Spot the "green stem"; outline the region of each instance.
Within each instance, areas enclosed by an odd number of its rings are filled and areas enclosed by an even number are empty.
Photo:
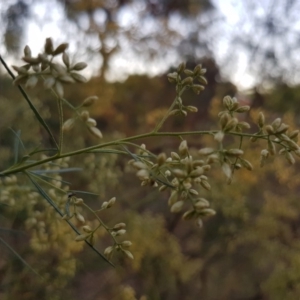
[[[112,235],[109,229],[103,222],[94,210],[89,207],[89,206],[84,203],[83,202],[83,206],[88,210],[96,217],[99,222],[109,234],[113,239],[116,244],[119,244],[115,237]],[[92,232],[94,233],[99,226]]]
[[[51,139],[58,150],[58,145],[51,131],[46,123],[33,104],[29,97],[21,86],[22,85],[18,85],[18,88],[26,101],[35,115],[40,124],[42,125],[49,135]],[[0,60],[3,65],[9,74],[12,78],[12,79],[16,79],[14,75],[1,56],[0,54]]]
[[[169,108],[167,113],[166,113],[162,119],[155,127],[153,131],[153,133],[157,133],[158,131],[162,126],[169,116],[169,115],[173,109],[176,105],[178,100],[181,96],[185,90],[185,87],[184,87],[177,93],[176,97],[173,102]]]
[[[153,132],[141,134],[126,138],[110,142],[108,142],[81,149],[65,153],[59,155],[55,155],[47,158],[27,165],[23,165],[8,169],[0,172],[0,176],[5,176],[16,173],[21,172],[33,167],[38,166],[43,164],[60,158],[69,157],[85,153],[94,150],[110,146],[117,146],[122,143],[136,140],[145,138],[166,136],[175,137],[190,135],[211,135],[218,132],[218,130],[212,130],[214,131],[210,131],[176,132]],[[236,132],[228,132],[227,135],[250,137],[254,137],[262,139],[267,139],[269,135],[259,135],[251,134]]]

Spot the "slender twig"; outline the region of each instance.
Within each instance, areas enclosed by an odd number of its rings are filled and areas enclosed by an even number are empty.
[[[49,135],[58,150],[58,145],[51,131],[46,123],[42,117],[39,113],[27,94],[24,90],[19,84],[18,87],[18,88],[21,93],[25,99],[35,115],[39,122],[45,129]],[[14,75],[3,59],[1,55],[0,56],[0,60],[4,67],[12,78],[12,79],[16,79]]]
[[[94,150],[110,146],[116,146],[122,144],[122,142],[126,142],[146,138],[167,136],[174,137],[190,135],[210,135],[214,134],[218,132],[218,130],[214,130],[210,131],[203,131],[181,132],[161,132],[153,133],[153,132],[137,135],[130,137],[110,142],[100,144],[85,148],[61,154],[59,156],[55,155],[33,163],[31,164],[18,166],[14,168],[10,168],[1,172],[0,171],[0,176],[6,176],[12,174],[18,173],[33,167],[38,166],[51,161],[61,158],[74,156]],[[263,139],[267,139],[269,135],[259,135],[251,134],[236,132],[228,132],[225,134],[237,136],[252,137]]]

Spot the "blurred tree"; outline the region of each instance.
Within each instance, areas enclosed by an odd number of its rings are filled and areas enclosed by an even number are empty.
[[[236,5],[232,12],[233,16],[229,15],[223,15],[227,22],[224,23],[227,32],[224,36],[227,41],[227,51],[223,50],[225,54],[222,61],[221,65],[226,67],[228,72],[236,62],[238,56],[241,60],[241,63],[245,66],[244,70],[253,75],[257,84],[274,84],[282,82],[293,84],[299,82],[299,62],[300,37],[299,18],[300,0],[284,0],[280,1],[272,0],[261,1],[247,0],[232,2],[231,6]]]
[[[109,68],[112,57],[117,53],[131,51],[136,55],[142,56],[144,61],[149,61],[156,57],[162,58],[182,40],[186,38],[186,28],[192,22],[197,22],[198,18],[206,12],[214,9],[211,0],[188,1],[168,0],[161,1],[151,0],[119,0],[115,1],[111,0],[105,1],[83,0],[53,0],[54,4],[63,6],[66,16],[71,23],[76,25],[76,30],[84,32],[86,35],[97,39],[99,45],[95,51],[95,39],[91,46],[86,39],[85,47],[93,54],[99,53],[102,60],[101,79]],[[8,50],[14,50],[18,49],[20,39],[26,26],[24,26],[29,17],[34,18],[30,13],[31,9],[35,4],[40,2],[40,0],[32,0],[30,1],[18,0],[7,6],[6,11],[1,12],[5,16],[6,30],[6,46]],[[192,44],[196,43],[191,38]],[[73,35],[72,40],[77,39]],[[80,46],[82,47],[81,39]]]

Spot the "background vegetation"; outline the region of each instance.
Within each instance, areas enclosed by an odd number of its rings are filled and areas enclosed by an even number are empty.
[[[289,167],[282,157],[269,161],[263,168],[259,168],[258,144],[248,143],[244,145],[249,160],[257,162],[253,173],[242,169],[229,186],[217,168],[210,171],[214,179],[212,191],[207,194],[217,215],[204,221],[204,228],[200,229],[192,222],[182,222],[180,216],[170,213],[167,205],[168,195],[148,187],[141,188],[135,175],[127,164],[128,158],[112,154],[100,155],[95,153],[60,161],[63,168],[74,167],[83,169],[79,172],[61,173],[56,165],[49,164],[43,168],[51,171],[56,183],[66,189],[71,181],[70,189],[90,192],[98,195],[81,195],[90,206],[96,208],[104,201],[116,195],[117,203],[103,218],[112,225],[121,221],[127,224],[129,240],[134,241],[131,250],[135,258],[132,262],[119,254],[113,258],[117,268],[113,268],[81,243],[74,241],[75,236],[68,226],[31,186],[23,186],[22,178],[0,181],[0,236],[1,240],[0,277],[0,299],[79,299],[162,300],[174,299],[235,300],[300,299],[300,244],[299,163]],[[120,137],[149,131],[166,110],[175,96],[174,86],[169,83],[165,74],[155,76],[132,74],[123,82],[112,82],[107,80],[111,73],[117,72],[114,61],[130,48],[133,58],[146,65],[160,64],[170,52],[176,52],[176,58],[185,59],[188,66],[200,62],[208,69],[206,90],[199,96],[187,93],[188,103],[198,108],[198,113],[185,118],[174,118],[165,124],[165,131],[211,129],[216,127],[216,115],[221,108],[222,98],[226,95],[236,96],[241,103],[250,104],[252,108],[247,118],[254,121],[257,117],[259,110],[263,110],[267,119],[272,120],[279,116],[295,130],[299,125],[297,72],[298,65],[293,53],[297,50],[299,39],[287,38],[297,33],[297,22],[291,17],[299,5],[298,1],[281,1],[277,8],[271,9],[272,3],[260,15],[254,1],[245,1],[246,10],[253,22],[247,34],[241,30],[231,37],[243,46],[253,62],[251,71],[256,77],[256,87],[242,94],[238,92],[238,87],[225,77],[238,47],[232,46],[225,61],[217,58],[212,40],[221,21],[217,7],[210,1],[142,1],[144,5],[138,6],[135,1],[76,1],[58,0],[64,7],[68,26],[75,26],[78,36],[83,35],[89,43],[83,44],[74,37],[73,41],[89,54],[90,65],[100,57],[99,70],[88,83],[66,89],[64,97],[79,105],[86,96],[99,95],[98,103],[91,112],[107,141]],[[5,170],[13,161],[15,136],[19,131],[26,149],[32,150],[39,144],[50,144],[48,137],[35,119],[29,107],[1,66],[0,123],[0,168]],[[26,1],[11,1],[5,13],[5,49],[2,56],[17,56],[26,41],[22,40],[24,25],[35,16],[31,9],[38,0]],[[58,121],[55,115],[56,105],[51,95],[39,89],[30,92],[31,98],[54,132],[58,130]],[[96,144],[96,139],[79,126],[65,136],[66,151]],[[147,147],[155,153],[166,152],[178,147],[178,142],[170,138],[147,141]],[[124,26],[117,13],[133,6],[133,15],[137,16],[137,25]],[[198,149],[212,142],[207,138],[189,138],[190,148]],[[110,244],[107,238],[100,230],[95,246],[102,250]],[[179,20],[177,31],[167,22],[175,17]],[[262,32],[260,40],[253,39],[251,31]],[[9,248],[11,247],[29,264],[24,264]],[[283,46],[278,50],[273,42],[280,38]],[[65,200],[47,190],[63,206]],[[146,31],[147,20],[153,22],[153,29]],[[162,67],[162,72],[172,70],[172,66]],[[88,21],[86,26],[80,26],[83,17]],[[34,274],[28,265],[43,277]],[[99,42],[97,47],[92,47],[95,40]],[[289,17],[288,25],[284,20]]]

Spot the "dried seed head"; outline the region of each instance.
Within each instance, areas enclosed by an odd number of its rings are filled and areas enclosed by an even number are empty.
[[[97,124],[96,120],[92,118],[88,118],[86,122],[86,125],[90,127],[95,127]]]
[[[209,171],[211,168],[211,166],[209,165],[205,165],[202,167],[204,171]]]
[[[274,131],[278,131],[277,130],[280,126],[282,122],[281,118],[277,118],[272,122],[271,126],[273,127]]]
[[[232,174],[232,170],[229,164],[227,163],[223,163],[221,167],[223,172],[228,179],[231,178]]]
[[[296,141],[297,143],[298,133],[299,135],[299,130],[295,130],[290,133],[289,134],[289,138]]]
[[[197,80],[200,81],[198,82],[206,85],[208,84],[207,79],[203,76],[197,76]]]
[[[106,201],[104,202],[103,203],[101,207],[101,209],[106,209],[108,206],[108,202]]]
[[[184,71],[186,66],[185,62],[184,62],[180,64],[177,69],[177,73],[180,73]]]
[[[203,166],[204,164],[205,166],[205,162],[202,160],[194,160],[196,161],[192,161],[192,167],[195,168],[199,168]]]
[[[181,156],[183,157],[187,155],[188,154],[188,150],[187,141],[185,140],[183,140],[180,144],[178,149]]]
[[[215,149],[207,147],[208,148],[203,148],[198,151],[199,155],[209,155],[214,153],[215,151]]]
[[[88,107],[93,105],[98,99],[98,97],[96,96],[91,96],[87,98],[83,101],[82,106],[83,107]]]
[[[193,72],[196,77],[199,73],[200,74],[202,67],[201,63],[200,65],[199,63],[198,65],[196,65],[193,71]]]
[[[215,210],[208,208],[203,208],[205,209],[201,210],[200,214],[204,216],[214,216],[216,214]]]
[[[258,116],[258,125],[261,129],[264,125],[265,123],[265,117],[263,113],[261,111]]]
[[[295,141],[291,140],[290,140],[288,141],[287,142],[287,143],[291,150],[296,151],[294,150],[299,150],[300,148],[300,147]]]
[[[193,77],[189,77],[191,76],[187,77],[186,78],[182,80],[181,84],[184,86],[188,85],[192,85],[193,83]]]
[[[188,106],[186,107],[187,111],[191,112],[195,112],[194,113],[198,111],[198,108],[194,106]]]
[[[226,151],[226,155],[231,156],[238,157],[244,154],[244,151],[240,149],[228,149],[230,150]]]
[[[85,218],[83,217],[84,216],[79,213],[76,213],[75,216],[78,221],[82,223],[85,223]]]
[[[39,58],[29,57],[23,57],[22,60],[23,60],[27,63],[31,65],[38,64],[41,62],[40,58],[38,57]]]
[[[233,101],[231,97],[229,96],[225,96],[223,99],[223,105],[226,109],[230,110],[233,104]]]
[[[167,177],[171,176],[171,171],[170,170],[166,170],[165,173],[166,178]]]
[[[127,226],[126,225],[125,223],[120,223],[116,224],[113,228],[113,230],[118,230],[123,229]]]
[[[69,44],[67,43],[63,43],[61,44],[54,50],[53,55],[54,56],[58,55],[62,53],[68,48]]]
[[[177,202],[172,205],[170,210],[172,213],[176,213],[180,212],[184,204],[184,201],[181,200]]]
[[[189,193],[193,195],[198,195],[199,194],[198,191],[197,191],[194,189],[189,189]]]
[[[224,129],[228,123],[231,119],[231,116],[226,112],[225,112],[221,114],[220,117],[220,122],[219,120],[222,129]]]
[[[160,186],[159,190],[160,192],[165,191],[168,187],[165,185],[161,185],[163,186]]]
[[[71,83],[75,83],[75,81],[71,76],[67,75],[62,75],[64,76],[58,76],[57,79],[58,80],[64,83],[71,84]]]
[[[284,133],[288,130],[289,126],[289,125],[282,123],[276,131],[276,133],[280,134]]]
[[[198,95],[199,93],[205,89],[206,88],[202,85],[197,84],[193,84],[192,89],[194,93]]]
[[[194,72],[192,70],[186,69],[185,68],[184,73],[189,76],[194,76]]]
[[[191,178],[196,178],[202,175],[204,172],[203,168],[199,167],[198,168],[192,171],[191,172],[189,175]]]
[[[275,134],[274,128],[270,125],[266,125],[268,126],[265,126],[265,129],[269,135]]]
[[[77,198],[74,200],[74,204],[77,206],[80,206],[84,204],[84,200],[81,198]]]
[[[168,77],[169,82],[174,83],[176,83],[177,82],[178,74],[177,72],[175,72],[167,74],[167,79]]]
[[[50,61],[49,60],[47,54],[43,54],[45,53],[41,54],[38,54],[38,57],[35,59],[38,60],[40,63],[41,61],[43,65],[44,64],[45,67],[47,65],[48,66]],[[43,70],[46,68],[42,68]],[[30,58],[33,59],[35,58]]]
[[[136,174],[136,175],[139,179],[143,181],[146,180],[146,182],[149,178],[149,174],[148,170],[144,169],[139,170]]]
[[[53,45],[52,39],[51,38],[47,38],[45,44],[44,49],[46,54],[47,53],[48,55],[52,55],[54,50]]]
[[[165,153],[160,153],[157,157],[157,162],[158,166],[160,166],[164,164],[167,158]]]
[[[123,235],[127,232],[126,231],[125,229],[121,229],[117,231],[116,232],[115,236],[118,236]]]
[[[250,106],[240,106],[242,107],[238,107],[235,111],[235,112],[240,113],[248,112],[250,110]]]
[[[65,131],[69,131],[73,128],[75,123],[75,119],[73,118],[71,118],[67,120],[63,123],[62,130]]]
[[[264,148],[261,152],[261,156],[267,158],[269,155],[269,151],[265,149]]]
[[[87,80],[86,77],[83,76],[77,73],[73,72],[71,72],[71,76],[78,82],[84,83],[88,81]]]
[[[211,190],[211,187],[209,183],[205,180],[201,180],[201,182],[200,183],[203,188],[209,191]]]
[[[27,45],[26,45],[24,49],[24,53],[25,57],[31,57],[32,55],[30,47]]]
[[[218,154],[212,154],[210,155],[209,155],[206,161],[207,165],[208,164],[218,163],[220,160],[220,158]]]
[[[56,92],[60,98],[63,98],[64,92],[63,85],[58,81],[56,81],[54,87],[54,88]]]
[[[178,194],[176,190],[173,190],[171,193],[171,194],[168,200],[168,205],[170,206],[174,204],[177,200],[178,196]]]
[[[20,75],[16,77],[13,82],[14,85],[17,85],[25,83],[27,81],[28,75]]]
[[[85,233],[87,234],[82,234],[78,235],[75,239],[75,241],[83,241],[87,239],[90,235],[91,234]]]
[[[244,159],[241,159],[240,157],[240,161],[243,167],[244,167],[248,170],[251,171],[253,170],[253,166],[252,165],[248,160]]]
[[[193,218],[194,217],[196,213],[195,210],[188,210],[190,211],[186,211],[183,215],[182,218],[185,220],[189,220]]]
[[[76,63],[72,68],[72,70],[79,71],[84,69],[88,66],[87,65],[85,62],[78,62],[80,63]]]
[[[133,260],[134,258],[133,254],[128,250],[123,250],[124,254],[129,258]]]
[[[287,160],[291,165],[295,164],[295,159],[292,154],[291,152],[287,151],[285,156]]]
[[[127,248],[131,246],[132,244],[132,242],[130,241],[123,241],[123,243],[122,241],[120,245],[125,248]]]
[[[116,197],[112,197],[114,198],[111,198],[108,202],[107,208],[109,208],[113,206],[116,201]]]
[[[183,179],[181,178],[186,178],[187,176],[187,172],[180,169],[175,169],[171,171],[173,172],[172,173],[175,177],[179,178]]]
[[[89,112],[85,110],[86,111],[82,111],[80,114],[80,117],[82,121],[86,122],[88,120],[89,116]]]
[[[180,156],[175,152],[171,152],[171,158],[174,160],[180,160]]]
[[[51,68],[52,72],[51,72],[53,76],[62,76],[66,75],[66,71],[65,67],[62,66],[62,65],[54,63],[51,63]]]
[[[239,122],[237,126],[241,128],[242,129],[250,129],[251,127],[249,123],[245,122],[241,121],[243,122]]]
[[[103,136],[101,132],[98,128],[94,127],[88,127],[88,129],[95,137],[99,138],[103,138]]]
[[[92,231],[91,227],[88,225],[86,225],[82,227],[82,230],[87,233],[91,233]]]
[[[209,207],[209,203],[206,199],[202,198],[198,198],[196,204],[195,202],[194,206],[197,211],[202,209],[205,208]]]
[[[29,73],[27,68],[23,67],[18,67],[13,65],[12,68],[16,71],[17,71],[19,75],[28,75]]]
[[[223,131],[219,131],[214,135],[214,139],[218,142],[219,142],[219,143],[223,141],[224,136],[224,132]]]
[[[147,169],[147,165],[144,163],[140,161],[134,161],[132,164],[132,166],[138,170],[145,169]]]
[[[107,259],[110,260],[112,256],[114,250],[114,246],[110,246],[108,247],[104,250],[104,254]]]
[[[69,54],[68,56],[68,54],[64,52],[62,56],[63,63],[64,63],[67,68],[69,68],[70,64]]]
[[[268,141],[268,150],[271,155],[275,155],[276,151],[275,145],[269,138]]]
[[[223,130],[224,132],[228,132],[234,129],[238,123],[238,119],[236,118],[232,118],[226,125]]]

